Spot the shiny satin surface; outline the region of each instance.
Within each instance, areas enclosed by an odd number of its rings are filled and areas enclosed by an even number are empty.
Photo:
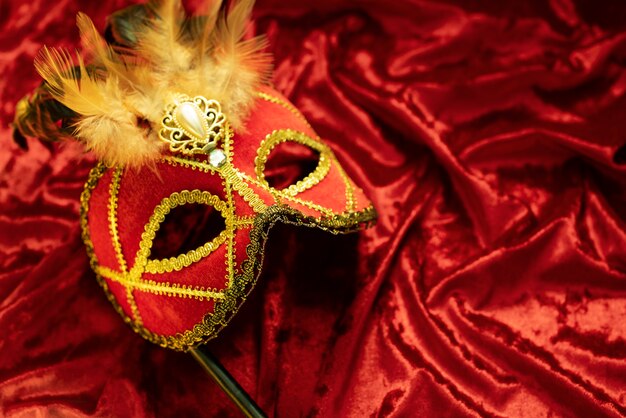
[[[275,86],[299,107],[334,151],[348,173],[369,196],[380,214],[377,226],[357,236],[331,236],[320,231],[279,227],[272,231],[264,273],[253,296],[221,336],[208,345],[271,417],[455,417],[478,416],[537,417],[613,417],[626,415],[626,129],[626,3],[565,0],[503,2],[473,1],[300,1],[259,0],[256,31],[267,32],[276,61]],[[29,151],[21,151],[11,140],[9,127],[15,102],[39,83],[31,62],[41,44],[77,46],[74,16],[79,9],[91,15],[101,29],[107,14],[129,3],[67,0],[0,1],[0,144],[0,416],[114,416],[118,417],[237,416],[237,411],[187,354],[166,351],[141,340],[118,318],[95,281],[79,238],[78,199],[93,160],[74,146],[48,146],[29,140]]]

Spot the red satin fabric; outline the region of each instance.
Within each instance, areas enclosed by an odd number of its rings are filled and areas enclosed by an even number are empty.
[[[267,32],[276,58],[275,85],[301,109],[321,136],[327,138],[348,173],[373,201],[380,214],[377,226],[358,236],[333,237],[318,231],[282,227],[272,231],[265,272],[254,294],[228,328],[209,346],[269,415],[334,417],[475,416],[626,416],[626,183],[626,133],[626,4],[571,0],[502,2],[454,1],[339,2],[327,0],[293,2],[259,1],[257,30]],[[53,2],[0,2],[0,83],[2,127],[0,133],[0,414],[7,416],[237,416],[237,412],[188,355],[167,351],[146,343],[123,324],[94,281],[78,234],[78,197],[92,160],[74,161],[80,152],[75,146],[49,147],[30,140],[30,151],[22,152],[10,141],[9,123],[15,102],[37,84],[31,60],[41,44],[76,46],[75,11],[84,10],[102,27],[105,15],[127,3],[62,0]]]

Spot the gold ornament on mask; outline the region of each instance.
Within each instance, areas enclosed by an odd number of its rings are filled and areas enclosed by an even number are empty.
[[[165,114],[161,122],[162,128],[159,133],[159,137],[169,144],[170,151],[188,156],[199,154],[206,154],[211,165],[219,168],[226,160],[224,152],[218,148],[218,143],[223,140],[227,125],[226,117],[222,112],[219,102],[200,96],[191,97],[184,95],[179,95],[174,102],[166,106]]]

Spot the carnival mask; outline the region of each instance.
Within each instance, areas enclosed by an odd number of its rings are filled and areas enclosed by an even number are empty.
[[[300,112],[280,94],[266,84],[271,61],[261,51],[264,45],[260,38],[244,39],[244,31],[251,7],[250,1],[239,2],[226,14],[216,1],[207,8],[207,17],[186,19],[178,1],[165,1],[153,6],[134,6],[112,17],[109,44],[105,43],[86,16],[79,15],[78,22],[88,64],[79,56],[76,65],[65,51],[44,49],[35,64],[47,83],[23,106],[15,122],[24,134],[59,139],[71,137],[84,143],[102,162],[91,172],[81,199],[81,222],[84,240],[95,273],[113,305],[130,326],[148,340],[172,349],[185,350],[214,337],[231,320],[254,286],[261,269],[268,232],[276,222],[319,228],[335,233],[351,232],[373,221],[376,214],[368,199],[347,175],[328,146],[324,144]],[[278,185],[271,182],[266,170],[269,159],[285,160],[284,144],[308,149],[317,161],[309,172]],[[176,254],[163,255],[158,249],[159,238],[173,216],[178,218],[168,236],[176,235],[176,228],[192,229],[198,207],[207,208],[203,230],[209,231],[198,242]]]

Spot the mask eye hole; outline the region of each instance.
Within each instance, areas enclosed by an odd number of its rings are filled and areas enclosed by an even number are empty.
[[[255,161],[255,172],[260,182],[286,196],[294,196],[314,186],[324,179],[330,170],[331,162],[334,158],[329,148],[318,140],[298,131],[288,129],[274,131],[266,136],[259,147]]]
[[[284,142],[276,145],[268,156],[264,171],[265,179],[270,187],[280,190],[284,189],[302,180],[315,170],[318,165],[320,157],[320,153],[302,144],[294,142]]]
[[[153,241],[151,255],[151,259],[164,259],[177,256],[193,250],[218,237],[226,228],[224,216],[212,206],[198,203],[188,203],[172,209],[161,224]]]

